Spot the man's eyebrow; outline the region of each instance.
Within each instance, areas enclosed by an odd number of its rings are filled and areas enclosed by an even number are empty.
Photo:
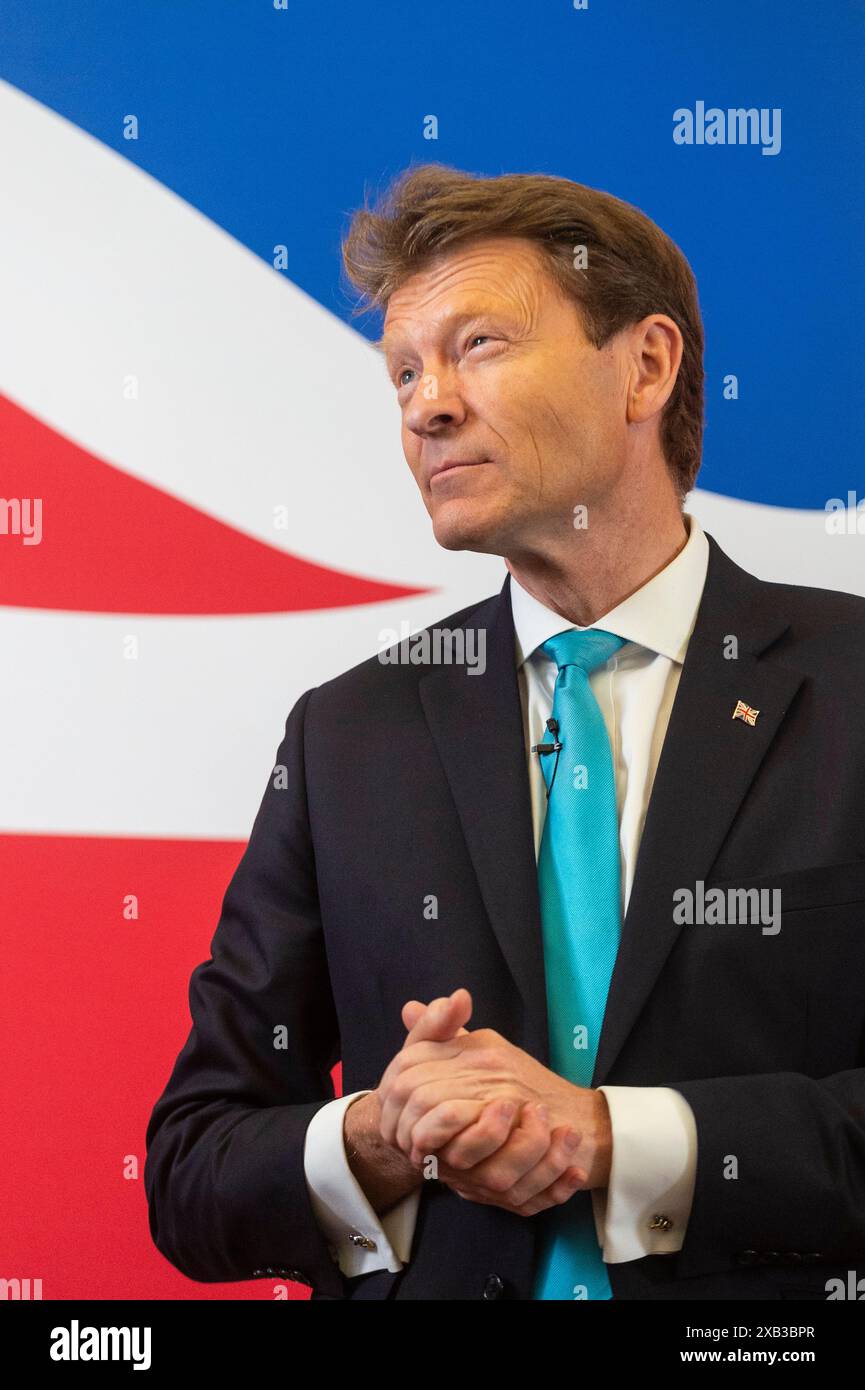
[[[450,316],[445,322],[445,326],[450,332],[457,331],[467,323],[479,319],[507,320],[508,315],[501,309],[482,308],[472,311],[467,311]],[[379,339],[373,340],[372,345],[375,350],[385,357],[400,351],[403,347],[403,340],[395,335],[391,336],[384,333]]]

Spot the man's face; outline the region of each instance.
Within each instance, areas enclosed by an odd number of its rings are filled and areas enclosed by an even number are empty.
[[[542,548],[572,528],[574,506],[595,504],[609,492],[625,464],[629,365],[621,334],[599,351],[587,340],[576,305],[562,296],[532,243],[521,238],[481,238],[437,259],[431,266],[408,280],[389,298],[382,341],[388,369],[402,413],[402,447],[433,523],[435,538],[442,547],[517,556],[523,548]],[[435,472],[446,463],[469,464]]]

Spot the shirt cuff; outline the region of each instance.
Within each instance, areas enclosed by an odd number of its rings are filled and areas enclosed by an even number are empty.
[[[680,1093],[668,1087],[600,1086],[609,1106],[612,1134],[612,1161],[608,1188],[591,1190],[597,1237],[606,1263],[622,1263],[654,1254],[676,1253],[682,1247],[691,1210],[696,1173],[697,1147],[696,1121],[691,1107]],[[664,1226],[653,1228],[651,1223],[660,1217]]]
[[[329,1101],[316,1112],[306,1131],[304,1150],[304,1169],[307,1188],[316,1218],[334,1259],[345,1276],[352,1277],[380,1270],[398,1272],[409,1259],[421,1192],[417,1189],[409,1193],[381,1216],[374,1211],[350,1167],[345,1151],[343,1125],[345,1112],[351,1103],[371,1092],[363,1090]]]

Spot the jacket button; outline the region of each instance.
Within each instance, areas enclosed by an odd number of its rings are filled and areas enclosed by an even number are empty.
[[[270,1276],[286,1277],[292,1281],[304,1283],[312,1285],[307,1277],[301,1270],[289,1269],[282,1267],[267,1267],[263,1269],[257,1269],[252,1272],[252,1278],[264,1278]]]
[[[800,1252],[796,1251],[785,1252],[784,1257],[785,1261],[795,1264],[801,1263],[803,1258]]]
[[[739,1253],[736,1257],[738,1265],[753,1265],[759,1262],[760,1257],[758,1252],[754,1250],[746,1250]]]
[[[814,1264],[823,1260],[824,1256],[819,1252],[810,1252],[806,1253],[803,1253],[801,1257],[803,1263]]]
[[[504,1291],[504,1281],[496,1274],[490,1274],[486,1280],[483,1289],[483,1299],[488,1300],[495,1300],[501,1297]]]

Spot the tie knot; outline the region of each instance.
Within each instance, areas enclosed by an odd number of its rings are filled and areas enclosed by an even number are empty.
[[[566,666],[575,665],[587,674],[605,663],[624,643],[625,639],[603,630],[589,628],[584,630],[569,629],[557,634],[542,644],[541,650],[556,662],[559,670]]]

